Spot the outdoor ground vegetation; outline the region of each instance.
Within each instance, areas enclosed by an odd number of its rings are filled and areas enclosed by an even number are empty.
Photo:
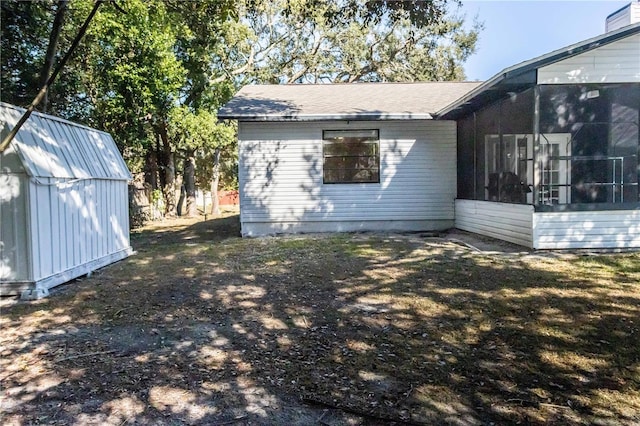
[[[237,215],[213,220],[180,219],[149,226],[131,236],[136,255],[54,290],[49,298],[26,303],[8,297],[1,300],[0,372],[2,424],[324,424],[442,424],[465,425],[506,424],[628,425],[640,422],[640,253],[636,253],[480,252],[456,241],[420,234],[336,234],[240,239]]]

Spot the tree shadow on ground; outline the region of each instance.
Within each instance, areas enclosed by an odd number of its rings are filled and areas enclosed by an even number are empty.
[[[225,217],[207,220],[203,220],[199,218],[190,218],[167,220],[165,224],[158,225],[140,229],[132,233],[131,238],[131,244],[136,249],[143,249],[148,246],[184,243],[221,242],[230,238],[235,238],[240,236],[240,229],[239,214],[231,214]]]
[[[67,286],[46,300],[7,306],[2,313],[3,412],[7,421],[30,423],[98,423],[281,424],[498,424],[591,423],[628,424],[640,420],[639,273],[631,266],[640,260],[638,253],[566,261],[552,257],[482,255],[451,243],[410,235],[364,234],[248,239],[208,231],[206,222],[148,237],[136,256],[100,271],[94,276]]]

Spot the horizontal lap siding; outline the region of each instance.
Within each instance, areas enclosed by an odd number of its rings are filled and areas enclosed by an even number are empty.
[[[534,248],[545,249],[611,248],[640,248],[640,210],[626,211],[571,212],[535,213],[534,218]]]
[[[640,82],[640,33],[555,63],[538,69],[538,84],[602,83]]]
[[[350,122],[276,123],[240,123],[239,131],[240,163],[239,167],[241,218],[242,223],[262,222],[298,222],[450,220],[454,218],[455,175],[455,124],[451,122],[411,121],[407,122]],[[380,183],[368,184],[323,184],[322,131],[338,129],[380,129]]]
[[[532,234],[532,224],[533,206],[469,200],[456,200],[455,207],[455,226],[459,229],[507,241],[532,248],[533,243]]]
[[[606,18],[606,22],[605,31],[608,32],[613,31],[634,23],[640,22],[640,4],[630,3],[629,5],[615,13]]]

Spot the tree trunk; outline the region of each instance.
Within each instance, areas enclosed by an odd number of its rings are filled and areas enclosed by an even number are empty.
[[[145,166],[144,170],[145,176],[145,182],[150,186],[151,190],[155,190],[159,188],[158,183],[158,162],[156,152],[152,147],[147,152],[145,158]]]
[[[182,216],[182,211],[186,194],[185,186],[184,184],[180,186],[180,196],[177,205],[177,214],[178,216]]]
[[[165,202],[165,215],[171,217],[176,215],[175,179],[175,156],[169,143],[167,130],[165,121],[157,127],[158,135],[162,143],[161,168],[161,173],[160,173],[163,195]]]
[[[58,0],[57,9],[52,28],[45,58],[45,61],[40,76],[39,89],[45,86],[49,78],[57,50],[57,46],[61,30],[63,25],[64,17],[66,11],[68,0]],[[48,104],[48,90],[44,96],[42,107],[42,112],[47,112]]]
[[[213,171],[211,183],[211,195],[212,201],[211,214],[215,217],[220,215],[219,201],[218,196],[218,187],[220,172],[220,156],[221,152],[220,148],[216,148],[214,154]]]
[[[186,215],[189,217],[193,217],[197,216],[196,192],[195,179],[195,162],[193,156],[193,152],[189,152],[185,160],[184,173],[184,177],[183,179],[186,192]]]

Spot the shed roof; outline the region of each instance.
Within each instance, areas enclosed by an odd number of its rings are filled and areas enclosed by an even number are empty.
[[[236,119],[242,121],[306,121],[329,120],[396,120],[431,119],[436,112],[478,86],[482,82],[430,82],[426,83],[375,83],[329,84],[255,85],[245,86],[225,105],[219,110],[218,117],[224,119]]]
[[[44,178],[59,178],[82,179],[94,178],[120,180],[130,180],[131,175],[112,137],[107,133],[49,115],[34,112],[20,129],[8,149],[16,151],[29,176]],[[25,110],[12,105],[0,102],[0,125],[3,135],[15,126]]]
[[[564,60],[571,57],[606,45],[633,35],[640,33],[640,23],[627,26],[568,46],[520,63],[504,69],[491,78],[440,110],[435,114],[438,118],[455,119],[482,106],[505,96],[512,92],[520,91],[533,86],[537,84],[537,72],[539,68]]]

